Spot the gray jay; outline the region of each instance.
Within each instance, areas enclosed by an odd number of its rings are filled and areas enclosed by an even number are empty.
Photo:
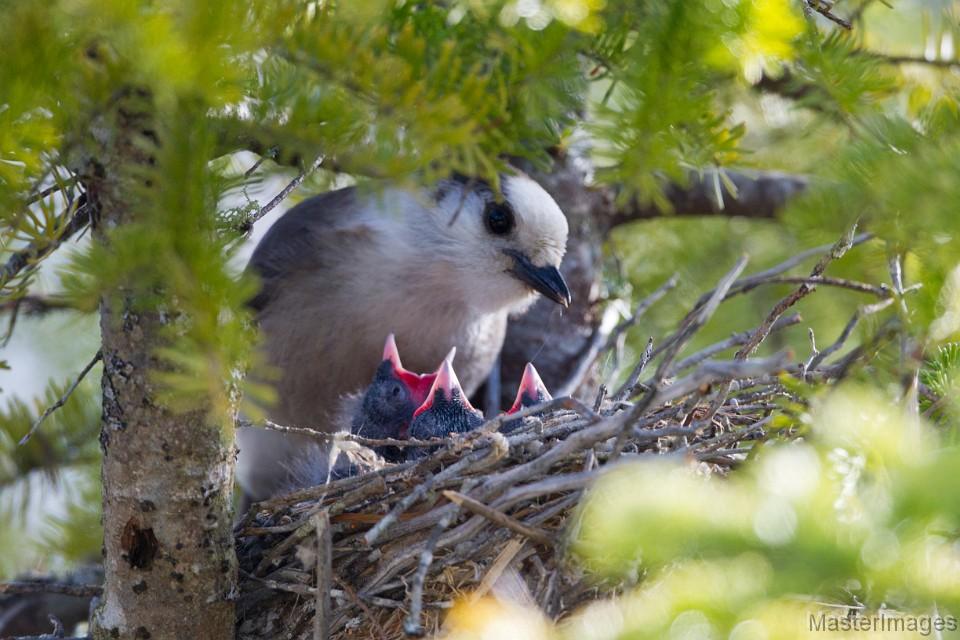
[[[252,302],[263,337],[263,346],[277,393],[277,403],[268,411],[271,419],[284,425],[336,431],[335,415],[341,396],[361,389],[372,379],[384,335],[394,333],[403,347],[407,366],[416,371],[431,371],[450,349],[457,346],[464,393],[472,394],[488,374],[502,346],[508,315],[525,311],[539,293],[564,306],[571,298],[558,268],[565,251],[568,227],[560,207],[540,185],[522,173],[501,176],[500,195],[481,180],[454,178],[442,181],[432,190],[414,191],[390,187],[376,193],[344,188],[307,199],[283,215],[263,237],[248,266],[261,280],[261,291]],[[284,463],[301,451],[306,439],[247,427],[239,431],[238,479],[248,495],[258,500],[274,494],[284,477]],[[253,371],[253,376],[269,381],[270,373]]]

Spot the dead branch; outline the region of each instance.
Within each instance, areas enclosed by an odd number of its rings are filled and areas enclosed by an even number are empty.
[[[74,381],[57,401],[46,409],[34,422],[29,430],[20,440],[18,444],[21,446],[27,443],[41,425],[51,414],[64,405],[85,377],[90,371],[102,358],[102,352],[98,351],[82,370]]]
[[[43,581],[14,581],[0,584],[0,594],[16,594],[20,595],[44,593],[59,594],[83,598],[90,598],[101,594],[102,588],[98,585],[89,585],[51,582]]]
[[[815,12],[843,28],[847,30],[852,30],[852,23],[848,20],[837,15],[833,11],[834,4],[833,0],[805,0],[805,8],[809,11]]]
[[[687,185],[670,185],[665,192],[672,209],[666,213],[654,205],[633,199],[621,204],[617,196],[618,188],[612,187],[603,192],[606,203],[599,211],[609,228],[637,221],[659,218],[665,215],[692,216],[722,216],[767,219],[775,218],[785,207],[788,202],[808,187],[809,181],[804,177],[775,172],[761,172],[751,173],[725,169],[724,175],[735,188],[735,193],[729,190],[725,181],[710,173],[703,175],[693,173]]]

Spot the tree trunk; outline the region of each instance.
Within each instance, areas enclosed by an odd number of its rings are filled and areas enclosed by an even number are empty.
[[[169,334],[173,314],[163,312],[154,301],[145,303],[144,291],[126,287],[103,297],[100,304],[103,360],[101,445],[102,458],[105,591],[91,619],[93,639],[189,638],[214,640],[233,637],[237,567],[232,535],[233,435],[204,412],[176,413],[159,403],[150,373],[162,367],[154,355]],[[137,208],[150,184],[143,171],[153,162],[149,149],[157,143],[152,124],[151,96],[135,91],[123,96],[93,132],[97,139],[82,170],[87,191],[100,215],[95,220],[94,241],[110,244],[109,230],[132,223],[149,223],[147,214]],[[173,188],[177,185],[155,185],[151,188]]]

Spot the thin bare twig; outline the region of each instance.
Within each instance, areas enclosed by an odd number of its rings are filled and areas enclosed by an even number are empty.
[[[836,243],[830,243],[803,251],[780,263],[770,268],[745,277],[737,281],[731,286],[727,296],[731,296],[746,292],[802,264],[813,256],[821,256],[833,251]],[[850,247],[855,247],[872,239],[873,235],[869,233],[862,233],[854,236]],[[709,291],[701,296],[694,308],[704,306],[715,291]]]
[[[632,315],[618,324],[607,334],[598,329],[591,339],[584,352],[566,381],[557,388],[557,394],[563,396],[573,394],[582,383],[592,369],[598,357],[612,348],[623,334],[636,324],[643,315],[657,302],[676,286],[678,275],[674,274],[649,295],[639,302]]]
[[[832,11],[835,2],[829,0],[805,0],[805,5],[809,10],[819,14],[838,25],[847,30],[852,30],[852,25],[850,21],[837,15]]]
[[[858,308],[846,325],[837,340],[826,348],[821,351],[817,352],[815,342],[813,343],[814,351],[814,355],[805,367],[806,370],[814,370],[830,356],[841,349],[861,319],[866,316],[876,313],[890,306],[895,301],[891,298],[874,304]],[[811,329],[811,341],[813,339]]]
[[[547,546],[553,546],[554,542],[547,534],[540,530],[527,526],[499,510],[491,507],[466,495],[450,490],[444,490],[443,495],[451,502],[506,528],[534,541]]]
[[[102,358],[102,351],[98,351],[95,355],[79,374],[77,378],[58,400],[46,409],[37,420],[35,420],[28,432],[20,439],[19,443],[20,447],[26,444],[42,424],[51,414],[64,405],[85,377],[90,371]]]
[[[314,527],[316,534],[316,561],[315,565],[316,581],[316,587],[314,615],[314,640],[327,640],[330,636],[330,628],[332,611],[330,597],[332,574],[332,543],[330,522],[327,512],[322,511],[314,516]]]
[[[302,171],[294,178],[278,193],[266,204],[245,219],[238,230],[245,233],[250,231],[255,223],[270,212],[284,200],[303,182],[306,177],[312,173],[322,165],[326,155],[319,155],[309,167]]]
[[[792,293],[780,300],[744,346],[736,354],[736,359],[744,359],[756,350],[762,341],[766,338],[774,324],[786,310],[813,291],[816,285],[809,282],[804,282]],[[848,231],[832,246],[831,250],[823,255],[818,261],[810,273],[810,278],[815,279],[820,277],[831,262],[840,258],[853,246],[856,239],[855,233],[857,226],[855,222]]]
[[[751,338],[753,330],[734,333],[730,338],[713,344],[679,361],[671,370],[671,376],[695,366],[719,353],[731,348],[745,344]],[[771,333],[801,323],[802,317],[798,314],[792,314],[777,320],[771,329]]]
[[[651,336],[648,341],[639,361],[629,375],[627,379],[613,397],[614,401],[621,401],[634,392],[640,377],[653,355],[653,337]]]
[[[676,356],[689,340],[713,315],[746,266],[748,260],[747,256],[742,256],[730,271],[724,275],[702,305],[698,304],[684,319],[681,324],[681,328],[664,349],[664,355],[658,367],[656,374],[657,383],[665,377]]]
[[[421,620],[421,615],[423,603],[423,588],[427,573],[433,560],[434,551],[442,535],[457,516],[459,511],[459,507],[452,510],[439,521],[435,526],[421,553],[418,565],[411,588],[410,597],[410,611],[404,622],[404,631],[409,636],[422,637],[425,633]]]

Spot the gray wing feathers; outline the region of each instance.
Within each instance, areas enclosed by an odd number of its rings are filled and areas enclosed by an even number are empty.
[[[246,268],[261,279],[261,290],[249,305],[257,311],[263,311],[277,296],[279,287],[297,280],[298,273],[312,272],[330,265],[337,257],[331,253],[339,253],[370,234],[371,230],[358,213],[356,189],[349,187],[312,197],[300,203],[277,220],[257,246]]]

